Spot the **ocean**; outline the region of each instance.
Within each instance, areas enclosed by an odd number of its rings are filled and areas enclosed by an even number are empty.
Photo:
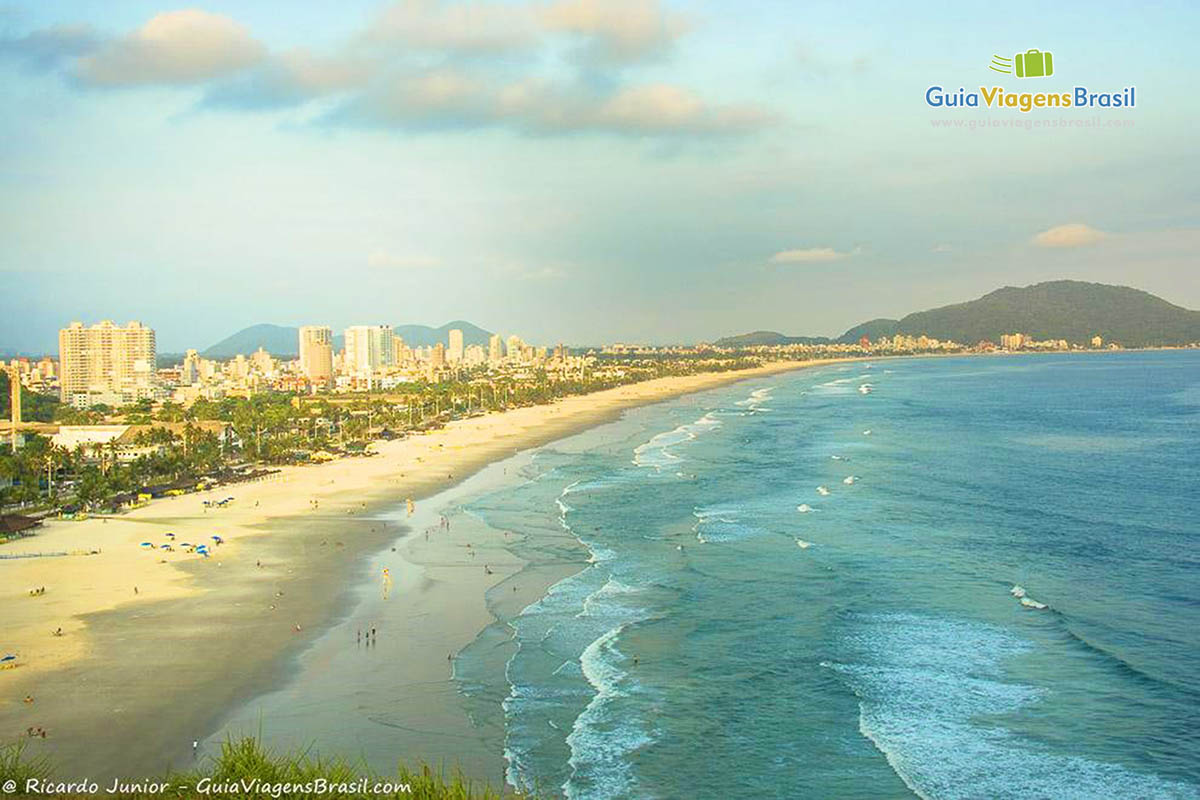
[[[628,411],[618,420],[488,467],[447,492],[392,515],[417,534],[445,517],[458,536],[503,543],[529,566],[490,589],[485,603],[497,620],[450,660],[416,673],[405,671],[403,651],[432,647],[434,630],[458,624],[466,642],[477,630],[404,593],[438,580],[386,550],[369,563],[353,611],[313,643],[283,687],[248,704],[204,745],[210,753],[229,732],[259,732],[273,745],[359,758],[386,775],[400,757],[451,765],[466,751],[487,754],[464,766],[497,779],[501,752],[507,781],[545,797],[597,800],[621,798],[1054,798],[1200,798],[1200,351],[883,360],[826,366],[747,381]],[[516,585],[552,585],[538,601],[514,603]],[[368,623],[384,632],[380,645],[360,647],[355,633]],[[450,709],[462,720],[455,731],[439,729],[434,712]],[[389,567],[396,589],[381,595],[378,575]]]
[[[512,785],[575,799],[718,797],[857,798],[1198,798],[1200,788],[1200,351],[891,360],[824,367],[750,381],[629,412],[622,419],[536,451],[513,484],[462,500],[453,511],[521,539],[511,549],[532,562],[577,558],[581,571],[555,584],[545,597],[488,629],[455,660],[455,683],[479,720],[492,719]]]

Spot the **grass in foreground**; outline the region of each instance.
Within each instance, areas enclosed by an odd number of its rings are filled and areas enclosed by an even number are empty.
[[[254,737],[225,741],[219,754],[207,768],[126,782],[114,793],[109,792],[112,783],[101,783],[97,789],[57,782],[46,758],[26,756],[24,741],[0,746],[0,797],[117,797],[129,800],[208,797],[229,800],[279,800],[283,798],[315,798],[344,800],[398,798],[425,800],[529,800],[528,796],[478,786],[457,772],[449,777],[424,765],[416,772],[401,766],[394,776],[384,777],[356,768],[343,758],[325,759],[310,756],[307,752],[276,754],[266,749]],[[35,791],[27,791],[31,781],[37,782]]]

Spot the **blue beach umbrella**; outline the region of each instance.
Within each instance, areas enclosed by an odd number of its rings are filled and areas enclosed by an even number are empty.
[[[154,547],[153,543],[149,542],[144,542],[139,546],[146,547]]]
[[[12,654],[8,654],[0,658],[0,662],[6,662],[14,660],[18,657]]]
[[[170,532],[169,532],[164,535],[168,538],[175,538],[175,534]]]

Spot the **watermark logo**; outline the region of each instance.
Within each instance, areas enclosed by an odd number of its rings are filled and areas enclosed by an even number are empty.
[[[1023,114],[1043,110],[1066,110],[1116,108],[1134,108],[1136,104],[1136,87],[1129,86],[1103,91],[1092,91],[1090,87],[1075,84],[1045,91],[1009,91],[1003,86],[979,86],[977,91],[961,86],[956,89],[937,85],[929,86],[924,96],[928,106],[941,109],[972,108],[983,110],[1011,110]],[[1019,78],[1049,78],[1055,75],[1054,58],[1052,52],[1029,48],[1010,57],[993,55],[988,67],[992,71]]]
[[[994,71],[1007,74],[1014,74],[1019,78],[1050,77],[1054,72],[1054,65],[1052,53],[1035,49],[1030,49],[1022,53],[1018,53],[1011,58],[993,54],[989,68]]]

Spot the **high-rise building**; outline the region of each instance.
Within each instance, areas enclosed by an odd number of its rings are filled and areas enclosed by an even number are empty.
[[[189,386],[198,383],[200,378],[199,364],[200,359],[195,349],[187,350],[181,367],[180,380],[181,384]]]
[[[432,367],[439,368],[446,365],[446,348],[441,342],[437,342],[434,346],[431,352],[430,363]]]
[[[84,406],[96,403],[118,405],[153,396],[156,365],[156,344],[154,331],[136,321],[120,326],[106,320],[86,328],[81,322],[73,322],[59,333],[60,369],[60,394],[62,401]]]
[[[299,329],[299,351],[301,371],[312,384],[328,385],[332,378],[333,371],[332,342],[332,332],[328,326],[304,326]]]
[[[452,364],[456,364],[462,361],[464,354],[464,341],[462,329],[450,329],[448,336],[449,345],[446,354],[448,361]]]
[[[393,366],[396,362],[394,348],[394,334],[391,326],[383,325],[373,326],[353,326],[345,329],[345,369],[349,374],[360,377],[368,377],[384,366]]]
[[[507,356],[512,360],[522,360],[525,343],[518,335],[513,334],[508,337],[506,344]]]
[[[502,339],[499,334],[494,334],[489,338],[488,359],[489,363],[495,364],[501,362],[504,356]]]
[[[468,367],[473,367],[485,364],[487,360],[487,354],[483,347],[473,343],[465,348],[463,360],[463,364]]]

